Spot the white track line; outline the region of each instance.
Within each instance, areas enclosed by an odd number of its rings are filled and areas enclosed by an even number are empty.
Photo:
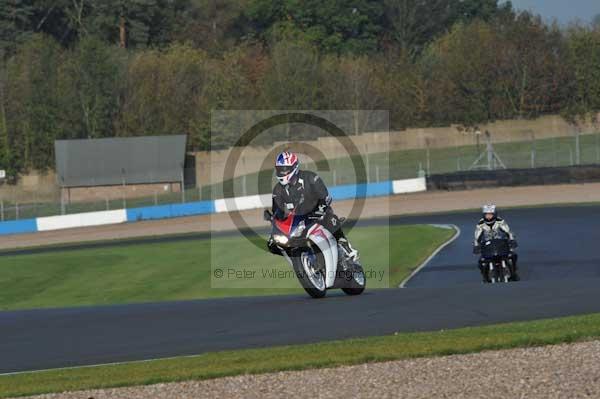
[[[70,366],[53,368],[45,369],[40,369],[28,370],[12,372],[0,373],[0,377],[2,376],[6,376],[24,374],[31,374],[48,372],[91,368],[95,368],[107,366],[115,366],[142,363],[165,360],[183,359],[199,357],[209,352],[192,355],[171,356],[162,358],[155,358],[136,360],[118,362],[114,362],[94,364],[88,365]]]
[[[433,226],[440,227],[451,228],[455,230],[455,234],[452,238],[441,245],[419,266],[404,280],[402,282],[399,286],[399,288],[405,288],[405,285],[417,274],[426,266],[427,266],[432,259],[436,256],[446,247],[456,240],[460,236],[461,232],[460,228],[453,224],[448,225],[431,225]]]

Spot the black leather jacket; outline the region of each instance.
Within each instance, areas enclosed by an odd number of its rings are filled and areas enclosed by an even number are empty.
[[[279,219],[283,219],[293,210],[300,215],[309,215],[318,212],[324,212],[330,201],[327,188],[321,178],[314,172],[300,170],[294,180],[294,182],[284,186],[278,183],[273,190],[273,197],[272,210],[275,217]]]

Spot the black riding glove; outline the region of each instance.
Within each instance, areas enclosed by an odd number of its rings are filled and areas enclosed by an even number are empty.
[[[276,209],[273,215],[275,219],[280,220],[284,220],[288,217],[289,213],[288,211],[280,209]]]
[[[271,252],[273,254],[282,256],[282,254],[280,248],[277,246],[272,237],[269,237],[269,238],[267,242],[267,247],[270,253]]]

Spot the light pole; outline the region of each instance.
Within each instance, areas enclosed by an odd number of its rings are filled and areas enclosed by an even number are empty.
[[[125,176],[126,172],[124,168],[121,168],[122,180],[122,197],[123,209],[126,209],[126,183]]]
[[[64,215],[66,211],[65,202],[65,195],[64,193],[65,189],[64,176],[61,176],[61,186],[60,195],[61,215]]]
[[[182,203],[185,203],[185,194],[184,175],[184,163],[182,163],[180,164],[181,168],[181,181],[180,185],[181,193],[182,194],[181,199]]]

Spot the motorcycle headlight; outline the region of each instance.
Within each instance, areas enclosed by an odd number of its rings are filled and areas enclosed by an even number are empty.
[[[298,225],[292,232],[290,236],[294,238],[295,237],[299,237],[305,229],[305,222],[303,221],[301,221]]]
[[[276,243],[283,245],[285,245],[287,244],[289,240],[286,236],[282,235],[275,235],[274,234],[273,239]]]

